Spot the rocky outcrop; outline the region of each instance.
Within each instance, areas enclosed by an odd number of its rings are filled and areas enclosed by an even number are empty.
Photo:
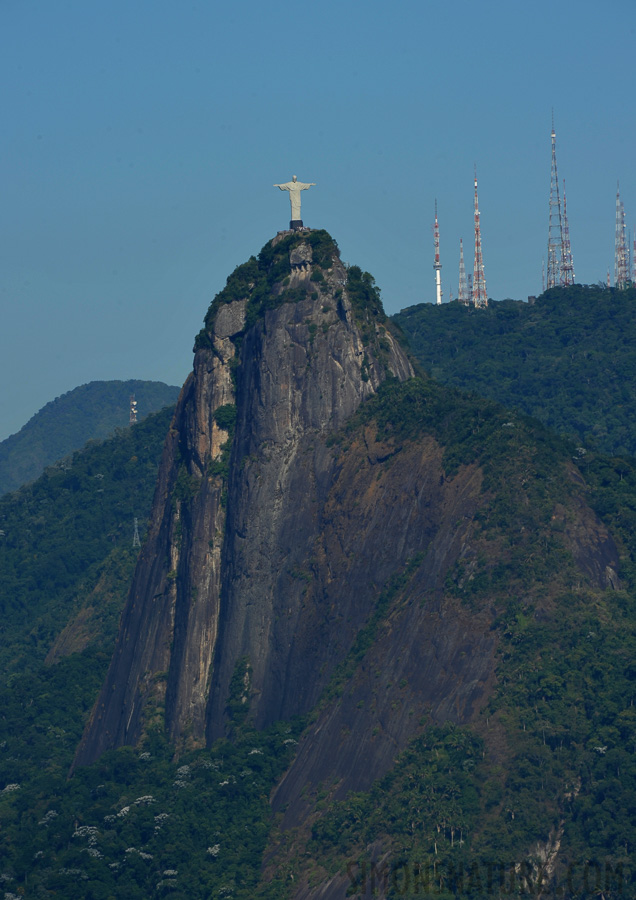
[[[91,761],[107,748],[137,741],[158,713],[163,715],[174,742],[196,745],[223,732],[230,680],[239,660],[249,660],[253,715],[258,723],[308,710],[368,610],[364,592],[383,581],[409,550],[406,543],[396,557],[385,551],[378,566],[364,573],[364,561],[352,563],[343,591],[355,591],[355,616],[334,644],[324,628],[337,597],[331,590],[329,568],[319,573],[316,560],[330,494],[338,473],[335,453],[326,440],[389,375],[402,379],[412,376],[412,367],[376,308],[366,309],[347,287],[347,272],[330,240],[319,242],[291,237],[264,247],[260,268],[252,261],[238,271],[212,307],[195,356],[193,373],[184,385],[165,447],[150,526],[125,610],[111,667],[77,755],[78,764]],[[315,610],[307,617],[307,582],[315,577],[321,588],[313,593]],[[244,296],[233,296],[238,283]],[[325,661],[322,678],[314,677]]]

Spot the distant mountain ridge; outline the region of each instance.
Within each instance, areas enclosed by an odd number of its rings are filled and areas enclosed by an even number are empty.
[[[90,439],[104,439],[113,433],[116,427],[125,427],[129,422],[129,398],[133,393],[137,399],[139,420],[148,415],[176,402],[181,388],[160,382],[138,380],[114,381],[94,381],[78,387],[49,402],[17,432],[0,443],[0,495],[16,489],[38,477],[46,466],[79,449]]]

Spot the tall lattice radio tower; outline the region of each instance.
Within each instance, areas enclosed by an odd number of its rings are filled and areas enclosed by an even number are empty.
[[[434,234],[434,265],[436,285],[436,304],[441,306],[442,302],[441,275],[441,270],[442,266],[440,260],[439,237],[439,228],[437,212],[437,200],[435,200],[435,217],[433,230]]]
[[[617,184],[616,205],[615,257],[615,273],[614,277],[615,285],[618,289],[624,289],[629,286],[630,276],[630,270],[629,249],[626,232],[624,206],[620,198],[619,187]]]
[[[487,307],[488,303],[482,253],[480,223],[480,214],[478,204],[478,197],[476,167],[475,165],[474,182],[474,235],[475,239],[474,262],[472,293],[472,299],[473,303],[476,308],[482,308]]]
[[[132,546],[134,548],[140,548],[141,544],[138,525],[138,520],[135,516],[134,521],[134,532]]]
[[[553,114],[552,119],[551,141],[552,151],[550,196],[549,205],[549,228],[547,258],[547,289],[552,288],[562,282],[563,246],[563,229],[556,156],[556,138]]]
[[[460,249],[459,272],[459,286],[458,301],[466,305],[469,303],[470,299],[464,259],[463,241],[460,237]]]
[[[130,396],[130,407],[129,424],[132,425],[137,423],[137,402],[134,394]]]

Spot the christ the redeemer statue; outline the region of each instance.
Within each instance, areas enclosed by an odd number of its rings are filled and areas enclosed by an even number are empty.
[[[281,190],[285,190],[289,192],[291,205],[291,214],[290,229],[294,230],[303,227],[303,223],[301,217],[301,201],[300,192],[316,185],[313,183],[304,183],[297,181],[297,177],[295,174],[290,182],[283,184],[277,184],[273,185]]]

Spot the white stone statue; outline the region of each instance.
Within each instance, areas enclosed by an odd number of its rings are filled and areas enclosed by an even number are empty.
[[[300,192],[316,185],[313,183],[304,183],[297,181],[297,176],[293,174],[292,181],[284,184],[273,184],[281,190],[285,190],[289,192],[291,205],[291,222],[300,222],[301,218],[301,203]]]

